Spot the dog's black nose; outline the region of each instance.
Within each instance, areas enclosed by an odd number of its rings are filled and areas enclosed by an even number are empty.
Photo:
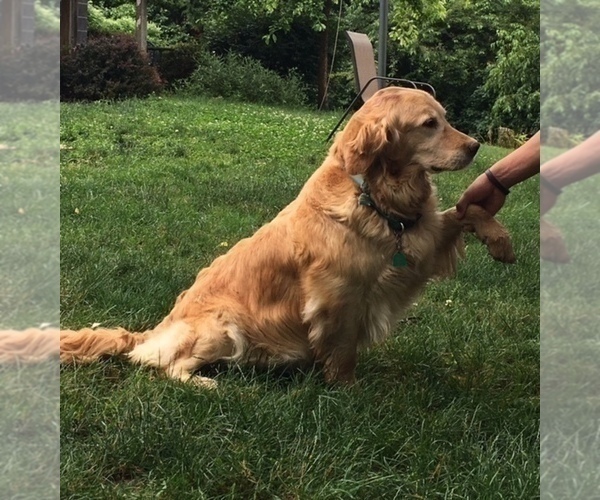
[[[469,144],[467,147],[469,151],[473,157],[475,156],[480,147],[480,143],[479,143],[475,140],[470,143]]]

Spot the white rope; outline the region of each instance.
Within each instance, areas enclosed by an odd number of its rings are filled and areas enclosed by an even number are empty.
[[[337,49],[341,19],[343,3],[343,0],[339,0],[339,5],[338,18],[335,38],[331,64],[327,79],[323,97],[318,109],[322,110],[324,104],[327,98],[328,89],[331,78],[331,75],[333,71]]]

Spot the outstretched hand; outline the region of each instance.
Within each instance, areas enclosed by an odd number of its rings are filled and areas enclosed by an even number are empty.
[[[487,177],[485,173],[476,178],[463,194],[456,205],[457,215],[460,219],[464,216],[466,209],[471,203],[481,206],[493,217],[505,203],[506,195],[504,191],[540,172],[540,133],[538,132],[524,144],[514,151],[491,166],[489,170],[495,179],[504,189],[495,186]]]
[[[459,219],[464,217],[467,207],[471,204],[475,204],[480,206],[488,212],[492,216],[496,214],[504,204],[506,197],[500,190],[490,183],[485,174],[482,174],[466,189],[459,200],[456,205],[457,215]]]

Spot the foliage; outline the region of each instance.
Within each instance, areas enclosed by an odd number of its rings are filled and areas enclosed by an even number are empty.
[[[405,0],[398,2],[391,2],[390,29],[389,37],[392,41],[396,41],[409,55],[416,55],[421,48],[420,44],[422,40],[430,39],[433,37],[438,37],[437,27],[447,18],[448,10],[447,4],[453,2],[448,2],[444,0],[439,0],[423,2],[413,2]]]
[[[313,69],[314,82],[317,92],[316,102],[320,106],[326,103],[326,95],[327,73],[329,69],[329,40],[332,29],[331,23],[334,6],[342,6],[342,0],[303,0],[295,2],[287,2],[280,0],[271,0],[267,2],[257,2],[253,0],[237,0],[233,2],[226,2],[222,0],[214,0],[208,4],[212,7],[208,9],[206,4],[201,11],[202,17],[196,13],[195,19],[203,18],[203,22],[207,27],[214,26],[221,27],[233,12],[233,19],[253,19],[257,21],[261,29],[259,30],[263,43],[269,45],[277,42],[279,34],[286,35],[290,33],[293,27],[299,25],[307,29],[308,35],[301,43],[310,40],[317,42],[311,45],[316,51],[304,50],[300,54],[311,54],[315,59],[316,65]],[[288,70],[296,68],[288,66]],[[205,16],[209,21],[204,21]]]
[[[489,92],[494,100],[490,115],[490,126],[497,127],[509,124],[511,128],[533,134],[540,128],[540,107],[539,36],[534,31],[526,29],[521,25],[512,25],[509,30],[499,30],[498,39],[494,46],[497,52],[496,61],[490,68],[487,79],[484,85],[484,90]]]
[[[542,122],[547,126],[556,126],[568,129],[572,133],[589,135],[600,129],[600,61],[597,56],[597,48],[600,43],[600,37],[597,32],[597,26],[600,21],[600,4],[580,1],[564,3],[555,0],[548,1],[543,12],[542,51],[542,68],[541,73],[543,85],[541,98],[542,110]]]
[[[58,6],[41,3],[41,0],[36,0],[35,5],[35,24],[36,36],[40,36],[58,35],[60,28],[60,18]]]
[[[499,126],[510,127],[518,133],[531,134],[539,125],[537,100],[539,89],[539,72],[536,66],[539,35],[539,0],[436,0],[430,1],[396,0],[391,3],[388,54],[388,75],[428,81],[433,84],[450,115],[462,130],[487,138],[489,129]],[[318,105],[329,77],[328,102],[330,107],[346,107],[354,94],[349,51],[343,35],[344,30],[366,32],[377,48],[379,3],[372,0],[303,0],[298,2],[242,0],[204,0],[196,2],[158,0],[149,4],[150,19],[161,28],[156,44],[172,45],[181,41],[200,40],[207,49],[224,58],[230,52],[258,60],[266,68],[283,75],[294,69],[306,84],[308,102]],[[120,12],[124,0],[94,0],[107,12]],[[338,37],[338,12],[341,12]]]
[[[36,101],[57,99],[60,74],[60,70],[56,63],[56,59],[58,55],[58,41],[56,37],[44,38],[38,37],[34,45],[21,47],[13,51],[0,51],[0,101]]]
[[[111,8],[106,8],[89,3],[88,6],[88,13],[89,33],[93,36],[107,36],[119,34],[135,35],[136,20],[135,3],[127,2]],[[161,38],[161,28],[155,23],[149,20],[147,25],[148,41],[151,43],[158,43]]]
[[[539,91],[538,47],[539,41],[539,0],[508,0],[501,2],[451,0],[439,5],[421,5],[422,11],[407,15],[404,10],[393,9],[391,19],[391,43],[389,49],[390,74],[430,82],[436,88],[438,95],[459,128],[485,138],[490,128],[498,126],[510,127],[518,132],[533,133],[539,124],[537,99]]]
[[[126,34],[116,36],[91,38],[85,45],[77,46],[73,49],[61,54],[61,71],[60,92],[62,100],[79,100],[92,101],[102,99],[122,99],[132,97],[141,97],[158,92],[162,89],[163,85],[155,68],[150,66],[147,56],[140,52],[134,39]]]
[[[170,46],[186,42],[191,42],[199,40],[200,35],[188,21],[187,14],[189,6],[196,3],[189,0],[153,0],[148,2],[148,16],[156,25],[160,27],[160,40],[156,42],[164,46]]]
[[[190,94],[229,98],[237,100],[267,104],[282,104],[290,106],[302,106],[305,102],[305,88],[300,78],[295,73],[290,73],[285,77],[280,76],[274,71],[264,68],[258,61],[232,53],[222,57],[217,56],[208,52],[204,52],[198,62],[198,68],[189,79],[185,87],[185,91]]]
[[[214,30],[227,23],[231,18],[235,19],[249,16],[254,20],[263,20],[267,31],[261,35],[265,43],[276,43],[280,34],[289,33],[295,22],[299,20],[306,21],[314,32],[319,32],[325,29],[327,19],[324,11],[327,3],[331,6],[338,5],[340,0],[303,0],[292,2],[281,0],[272,0],[261,2],[254,0],[236,0],[232,2],[227,0],[211,0],[190,6],[191,22],[197,25],[201,25]]]
[[[153,0],[147,3],[148,15],[148,29],[153,31],[150,41],[158,46],[167,46],[183,42],[190,41],[198,34],[188,21],[187,13],[190,2],[186,0]],[[106,29],[102,32],[107,34],[122,33],[132,33],[131,22],[135,28],[135,3],[130,0],[93,0],[94,15],[104,18],[101,22]],[[112,31],[113,26],[119,30]],[[115,25],[114,20],[120,21]],[[193,2],[195,6],[198,2]]]
[[[167,49],[156,54],[154,64],[164,82],[173,87],[182,81],[190,77],[198,67],[199,61],[202,57],[204,47],[198,43],[191,42],[181,42]]]
[[[428,2],[399,0],[391,3],[388,55],[388,75],[430,81],[459,127],[470,133],[486,136],[489,129],[499,125],[510,127],[521,133],[531,133],[538,125],[538,112],[535,104],[539,87],[539,72],[535,66],[538,57],[535,52],[539,37],[539,0],[507,0],[502,2],[455,0],[439,0]],[[320,34],[327,26],[332,32],[329,42],[331,52],[337,23],[337,2],[307,1],[298,4],[275,1],[258,3],[247,0],[231,2],[214,0],[197,4],[190,10],[191,22],[200,27],[209,48],[220,54],[232,51],[254,57],[280,73],[295,67],[312,89],[316,85]],[[340,32],[349,29],[368,33],[376,48],[378,35],[378,6],[376,2],[360,1],[343,5]],[[344,76],[351,73],[350,57],[342,34],[337,43],[337,52],[329,89],[331,106],[345,107],[354,95],[353,82]],[[501,76],[504,71],[512,71],[505,81]],[[525,66],[514,72],[515,66],[522,62]],[[513,41],[511,35],[514,29],[517,39]]]

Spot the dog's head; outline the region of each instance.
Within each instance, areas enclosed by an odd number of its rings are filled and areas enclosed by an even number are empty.
[[[340,156],[349,175],[365,175],[374,164],[384,165],[392,176],[395,170],[411,168],[428,172],[437,172],[463,169],[472,161],[479,147],[479,142],[453,128],[446,119],[443,107],[429,94],[420,90],[396,87],[389,87],[379,91],[356,112],[344,130],[336,138],[333,148],[335,154]]]

